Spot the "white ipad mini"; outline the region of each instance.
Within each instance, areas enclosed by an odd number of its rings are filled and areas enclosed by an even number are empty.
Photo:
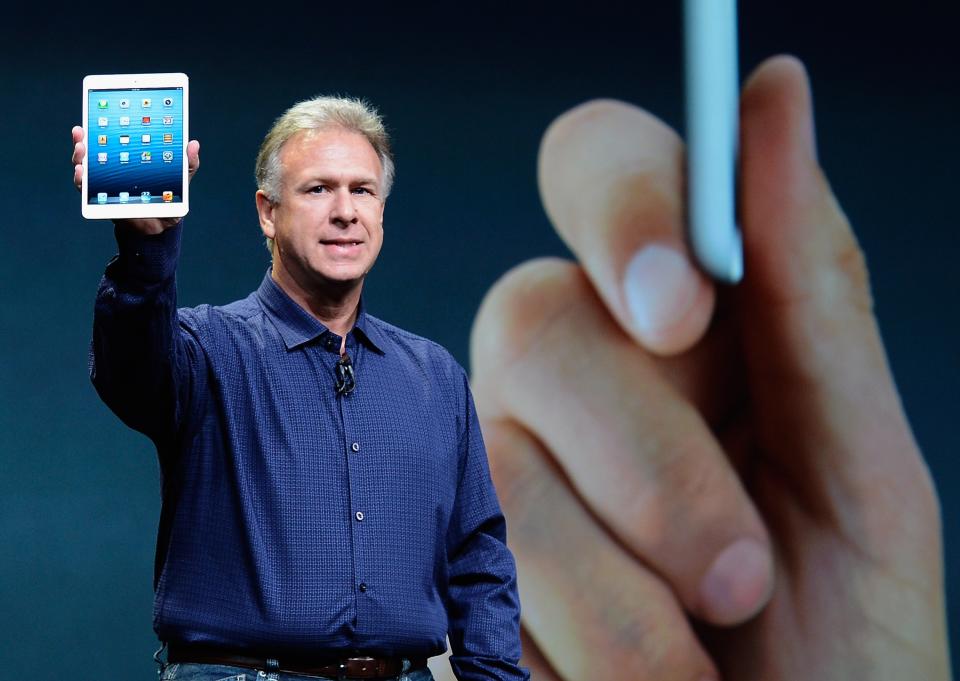
[[[691,246],[700,265],[715,279],[729,283],[737,283],[743,276],[742,238],[737,222],[736,190],[737,186],[739,91],[735,0],[686,0],[684,5],[687,147],[687,219]]]
[[[90,219],[115,219],[145,217],[180,217],[188,213],[188,166],[186,152],[188,138],[188,77],[182,73],[158,74],[88,75],[83,80],[83,121],[86,155],[84,159],[81,192],[83,217]]]

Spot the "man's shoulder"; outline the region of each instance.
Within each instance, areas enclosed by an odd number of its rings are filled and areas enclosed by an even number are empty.
[[[389,344],[391,349],[396,349],[438,363],[458,373],[463,372],[463,368],[446,348],[436,341],[402,328],[365,312],[367,323],[376,329],[382,340]]]
[[[194,307],[182,307],[178,309],[179,320],[182,325],[199,332],[212,326],[218,326],[247,323],[263,315],[263,311],[254,292],[242,299],[223,305],[202,304]]]

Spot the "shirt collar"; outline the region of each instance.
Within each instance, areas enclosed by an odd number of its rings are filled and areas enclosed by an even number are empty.
[[[257,295],[267,316],[271,319],[278,330],[287,349],[290,350],[312,341],[330,332],[328,328],[287,295],[273,279],[269,269],[257,291]],[[361,295],[357,317],[353,329],[357,338],[379,354],[383,354],[384,339],[376,319],[366,314]]]

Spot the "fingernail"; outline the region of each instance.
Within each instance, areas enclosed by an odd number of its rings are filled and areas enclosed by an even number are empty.
[[[625,295],[628,308],[638,333],[645,339],[658,341],[679,321],[685,316],[695,301],[698,283],[695,272],[685,256],[674,249],[658,244],[651,244],[638,252],[627,265],[625,280]]]
[[[717,556],[701,582],[700,591],[704,613],[710,622],[723,625],[739,623],[756,613],[766,601],[772,587],[772,566],[769,547],[754,539],[745,537],[730,544]]]

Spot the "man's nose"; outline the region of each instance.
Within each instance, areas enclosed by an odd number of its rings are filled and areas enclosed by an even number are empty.
[[[331,220],[336,223],[349,224],[353,223],[357,221],[357,212],[354,203],[354,198],[349,190],[338,190],[335,194],[333,209],[331,213]]]

